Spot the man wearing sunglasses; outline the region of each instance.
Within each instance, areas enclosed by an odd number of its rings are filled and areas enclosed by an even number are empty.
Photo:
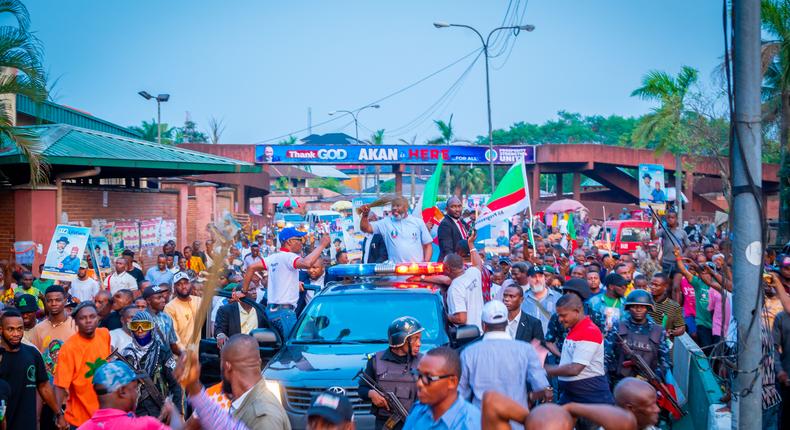
[[[452,429],[464,430],[481,428],[481,414],[479,409],[459,396],[458,387],[461,376],[461,361],[457,352],[451,348],[444,346],[428,351],[420,361],[416,372],[417,380],[417,395],[418,401],[412,409],[404,425],[404,430],[433,429],[437,430]]]
[[[153,384],[141,391],[135,412],[139,416],[159,416],[162,406],[151,394],[150,390],[157,390],[163,399],[171,395],[180,411],[181,388],[171,372],[175,367],[175,361],[171,352],[167,346],[163,345],[159,337],[155,335],[156,324],[152,315],[146,311],[138,311],[126,326],[132,334],[132,343],[126,346],[120,353],[133,367],[135,371],[148,376]]]
[[[302,250],[304,233],[290,227],[282,230],[278,236],[281,246],[279,251],[267,257],[248,266],[245,272],[243,282],[243,293],[247,293],[251,280],[257,271],[268,271],[267,304],[265,311],[267,318],[275,329],[285,338],[289,335],[297,320],[295,312],[300,290],[299,273],[300,269],[306,270],[312,266],[330,244],[330,236],[326,235],[322,237],[318,245],[310,254],[305,257],[300,256]]]

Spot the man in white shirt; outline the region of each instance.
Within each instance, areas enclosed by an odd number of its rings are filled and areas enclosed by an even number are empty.
[[[105,278],[104,285],[105,289],[108,289],[113,296],[118,291],[122,289],[127,289],[135,293],[135,296],[139,296],[138,285],[136,279],[127,272],[127,260],[123,257],[117,257],[115,260],[115,269],[116,271]]]
[[[329,235],[324,235],[313,251],[304,258],[300,257],[303,245],[302,239],[306,233],[298,231],[294,228],[285,228],[279,234],[279,240],[282,245],[280,250],[261,261],[253,263],[245,270],[243,282],[243,291],[245,295],[250,286],[250,282],[255,272],[262,270],[268,271],[267,303],[265,313],[272,326],[277,329],[284,338],[288,336],[296,322],[296,316],[295,312],[299,297],[300,286],[299,277],[299,269],[307,269],[311,267],[329,245],[331,239]]]
[[[254,263],[263,261],[263,257],[260,252],[260,247],[257,242],[253,242],[250,246],[250,253],[245,256],[243,260],[243,268],[245,269]]]
[[[390,216],[371,223],[369,219],[370,208],[367,204],[360,207],[360,230],[365,233],[372,234],[380,234],[384,240],[390,262],[397,263],[431,261],[433,239],[424,222],[420,219],[409,215],[409,207],[408,200],[401,196],[393,200]]]
[[[110,331],[111,345],[112,349],[115,350],[121,351],[128,345],[132,343],[132,337],[127,324],[132,320],[132,317],[139,311],[135,305],[129,305],[120,310],[121,327]]]
[[[86,301],[92,301],[99,290],[98,282],[94,279],[87,276],[87,269],[88,265],[85,261],[81,261],[77,274],[77,278],[71,282],[70,294],[81,302]]]
[[[467,240],[469,247],[471,259],[471,266],[465,269],[462,257],[458,254],[450,254],[444,258],[444,271],[446,276],[450,278],[451,282],[447,292],[448,319],[455,325],[474,325],[483,330],[481,318],[483,305],[482,276],[481,270],[483,262],[479,254],[474,247],[474,241],[476,237],[474,230]]]

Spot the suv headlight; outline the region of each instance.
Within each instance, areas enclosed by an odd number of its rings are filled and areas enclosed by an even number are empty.
[[[265,385],[268,390],[275,396],[280,403],[284,406],[282,399],[281,387],[278,381],[272,380],[265,380]]]

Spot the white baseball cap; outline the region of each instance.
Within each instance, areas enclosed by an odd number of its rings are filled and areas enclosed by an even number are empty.
[[[492,300],[483,305],[482,316],[482,322],[488,324],[497,324],[506,323],[508,320],[508,310],[502,301],[496,300]]]

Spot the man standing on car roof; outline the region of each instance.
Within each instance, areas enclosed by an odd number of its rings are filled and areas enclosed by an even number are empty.
[[[406,410],[410,410],[416,398],[416,379],[412,372],[416,369],[420,359],[421,336],[424,329],[414,317],[405,316],[396,319],[390,325],[388,331],[388,348],[369,357],[364,373],[374,381],[386,392],[391,392],[396,395]],[[375,429],[379,430],[383,428],[391,413],[391,408],[384,397],[360,380],[359,395],[362,399],[369,398],[373,404],[372,413],[376,416]],[[393,429],[402,429],[406,417],[398,424]]]
[[[359,208],[360,214],[360,230],[365,233],[372,234],[381,234],[385,243],[389,260],[394,263],[431,261],[433,239],[424,222],[420,219],[409,215],[409,208],[408,199],[399,196],[392,201],[391,215],[373,223],[369,221],[370,206],[364,205]]]
[[[245,271],[242,291],[246,294],[251,280],[256,271],[268,270],[267,305],[265,312],[267,318],[275,329],[285,338],[289,335],[297,320],[295,312],[300,290],[299,269],[308,269],[313,265],[330,243],[330,235],[324,235],[314,250],[304,258],[300,256],[303,246],[302,237],[307,234],[299,231],[294,228],[290,227],[282,230],[278,236],[281,247],[279,251],[249,265]]]

